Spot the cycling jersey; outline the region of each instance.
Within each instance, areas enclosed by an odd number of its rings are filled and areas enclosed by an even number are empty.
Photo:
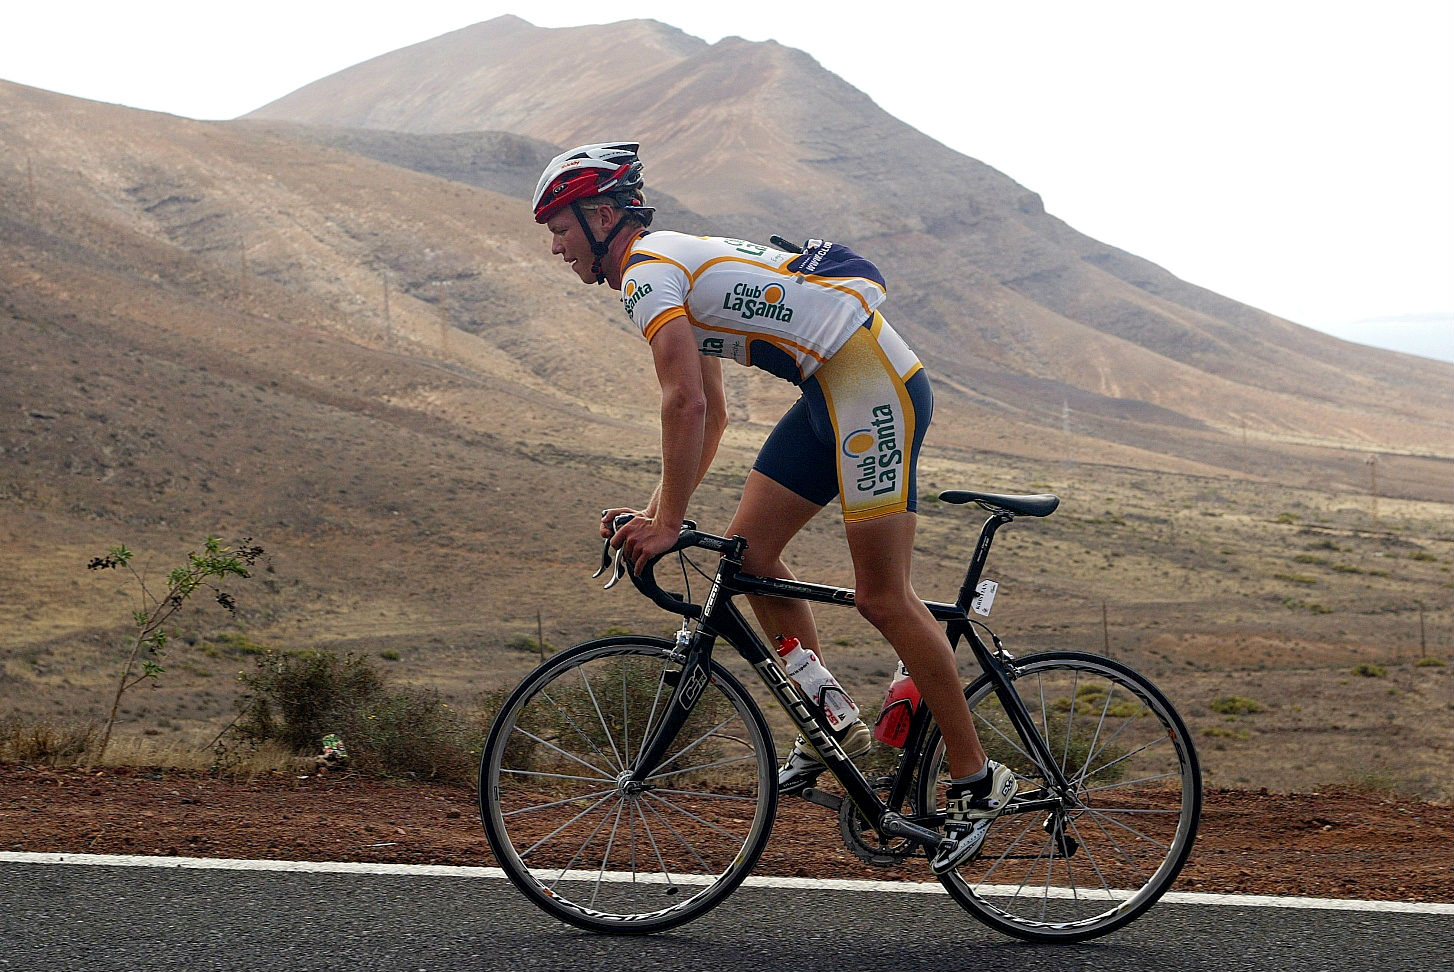
[[[623,261],[621,297],[624,308],[649,342],[668,322],[684,317],[693,330],[700,353],[756,367],[800,385],[804,395],[773,429],[753,468],[816,505],[825,505],[838,494],[847,522],[916,509],[915,474],[919,449],[932,412],[932,394],[918,358],[876,310],[885,297],[884,280],[875,266],[842,244],[811,240],[800,255],[738,240],[659,232],[636,238]]]
[[[812,240],[800,255],[754,243],[714,237],[697,237],[675,232],[653,232],[634,240],[623,261],[621,299],[627,312],[649,342],[666,322],[684,315],[692,327],[701,353],[757,367],[798,384],[814,373],[866,321],[885,297],[884,280],[875,266],[841,244]]]

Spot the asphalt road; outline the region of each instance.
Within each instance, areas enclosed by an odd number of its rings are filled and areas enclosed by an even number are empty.
[[[885,970],[1154,970],[1397,972],[1446,968],[1454,951],[1454,915],[1408,914],[1163,903],[1125,930],[1082,945],[1034,945],[1007,939],[980,925],[944,895],[745,887],[712,913],[675,931],[648,937],[607,937],[576,931],[537,911],[502,880],[478,877],[223,870],[2,862],[0,866],[0,969],[30,972],[340,970],[515,972],[703,969],[718,972]]]

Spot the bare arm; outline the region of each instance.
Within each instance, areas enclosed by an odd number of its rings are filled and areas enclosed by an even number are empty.
[[[706,475],[715,457],[722,436],[728,423],[720,359],[698,355],[706,406],[701,453],[695,476],[692,481],[692,489],[699,485]],[[645,511],[648,516],[654,516],[660,504],[661,488],[659,483]],[[664,415],[663,420],[664,438],[666,425]]]
[[[668,548],[675,541],[692,494],[709,467],[716,452],[725,423],[725,399],[721,382],[720,361],[701,357],[688,321],[682,316],[661,327],[651,340],[653,360],[661,389],[662,479],[643,517],[631,522],[617,534],[616,544],[624,548],[633,561],[640,562]]]

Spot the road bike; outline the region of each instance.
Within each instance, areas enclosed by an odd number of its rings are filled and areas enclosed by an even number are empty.
[[[588,641],[545,660],[510,694],[495,717],[482,756],[479,791],[483,825],[496,860],[514,886],[544,911],[578,927],[614,933],[652,933],[695,919],[720,903],[748,876],[769,838],[779,796],[775,744],[759,704],[712,652],[721,639],[747,661],[799,732],[814,745],[844,795],[814,786],[800,797],[837,813],[840,835],[851,852],[871,864],[890,865],[933,853],[941,840],[948,770],[943,741],[926,704],[919,703],[893,772],[868,778],[844,752],[818,708],[798,690],[733,601],[744,594],[852,606],[853,590],[743,573],[744,540],[704,534],[688,523],[670,551],[626,574],[646,597],[684,620],[674,639],[631,634]],[[978,733],[989,756],[1015,770],[1020,788],[973,858],[938,878],[955,901],[993,929],[1028,940],[1078,941],[1111,932],[1143,914],[1169,888],[1193,849],[1203,788],[1195,747],[1179,714],[1151,682],[1122,663],[1090,653],[1054,650],[1014,657],[984,622],[995,587],[981,577],[996,531],[1017,517],[1046,517],[1058,507],[1058,497],[955,490],[938,495],[943,504],[976,504],[988,512],[955,603],[924,602],[945,627],[952,647],[968,644],[982,672],[964,688]],[[700,604],[691,601],[688,549],[719,555]],[[661,588],[653,569],[672,552],[680,558],[687,594]],[[618,555],[610,586],[628,569]]]

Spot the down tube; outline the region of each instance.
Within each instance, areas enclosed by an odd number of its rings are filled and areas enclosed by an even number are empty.
[[[855,804],[861,808],[870,820],[877,821],[885,808],[877,793],[871,788],[836,739],[826,731],[766,646],[752,632],[741,612],[729,601],[715,608],[703,624],[711,623],[754,668],[771,693],[802,733],[817,750]]]

